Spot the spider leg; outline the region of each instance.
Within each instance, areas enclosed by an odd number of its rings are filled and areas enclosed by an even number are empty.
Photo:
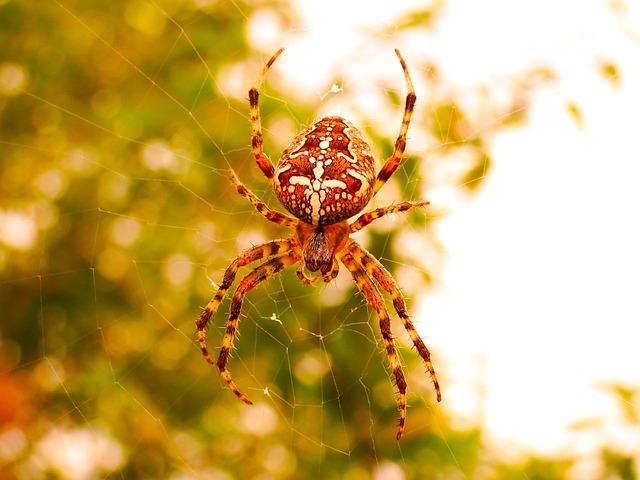
[[[405,301],[399,289],[392,276],[380,262],[378,259],[353,240],[347,247],[357,263],[363,267],[380,285],[390,295],[395,309],[412,341],[418,353],[425,363],[435,389],[438,403],[441,401],[441,393],[439,384],[431,359],[430,352],[417,332],[408,314]]]
[[[250,118],[252,129],[252,150],[259,168],[270,181],[274,175],[274,167],[272,161],[263,153],[263,140],[258,99],[259,97],[259,89],[264,81],[269,69],[284,49],[282,47],[274,54],[264,67],[260,75],[257,77],[249,91],[250,114]]]
[[[227,327],[223,338],[218,359],[216,363],[221,375],[227,383],[234,394],[247,404],[253,403],[239,391],[236,386],[227,367],[228,360],[233,348],[233,343],[236,333],[243,300],[246,293],[264,281],[270,278],[284,269],[298,262],[301,258],[300,252],[292,249],[268,260],[256,268],[241,280],[233,295]]]
[[[399,403],[400,417],[397,435],[398,440],[401,438],[404,428],[406,417],[406,409],[407,405],[406,398],[406,381],[395,345],[391,329],[391,321],[382,296],[369,275],[364,268],[351,253],[347,252],[342,254],[340,259],[345,266],[350,271],[357,286],[367,301],[374,309],[378,315],[380,328],[389,364],[395,378],[399,396]]]
[[[246,187],[242,184],[233,169],[231,172],[231,180],[235,185],[238,192],[252,203],[258,212],[268,220],[274,223],[294,228],[298,225],[299,220],[271,209]]]
[[[400,52],[396,49],[395,51],[404,72],[407,89],[407,93],[403,118],[399,134],[396,140],[395,147],[392,155],[385,163],[378,174],[374,190],[374,194],[378,192],[396,170],[400,164],[406,145],[406,138],[411,118],[414,108],[416,100],[416,96],[408,68]]]
[[[354,233],[367,226],[375,220],[389,214],[407,211],[413,208],[424,206],[429,204],[430,202],[426,201],[410,202],[402,202],[391,206],[381,207],[369,212],[367,212],[359,216],[350,226],[350,233]]]
[[[204,309],[196,322],[197,332],[200,347],[205,358],[210,364],[214,363],[207,350],[206,343],[206,329],[212,317],[219,307],[229,289],[234,281],[239,268],[267,257],[277,255],[292,250],[295,244],[295,239],[287,239],[268,242],[264,244],[255,246],[246,250],[236,257],[226,270],[223,277],[223,280],[215,294]]]

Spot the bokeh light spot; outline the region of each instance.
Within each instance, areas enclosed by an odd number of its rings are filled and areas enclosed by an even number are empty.
[[[10,96],[19,94],[26,87],[27,81],[27,73],[21,65],[14,63],[7,63],[0,65],[0,93]]]

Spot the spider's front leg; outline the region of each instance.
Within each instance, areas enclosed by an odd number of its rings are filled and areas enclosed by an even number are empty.
[[[406,419],[406,410],[407,406],[406,395],[406,390],[407,384],[396,348],[391,329],[391,321],[383,299],[375,284],[366,271],[351,254],[347,252],[342,254],[340,259],[350,272],[357,286],[369,304],[376,312],[379,318],[379,324],[390,368],[395,378],[396,385],[398,389],[400,418],[398,426],[397,437],[398,441],[402,436]]]
[[[361,246],[354,241],[349,244],[348,248],[357,263],[363,267],[380,285],[391,297],[395,310],[402,321],[406,331],[409,335],[414,346],[426,365],[428,371],[435,389],[437,401],[441,402],[441,392],[439,384],[431,359],[431,355],[429,350],[422,339],[417,332],[413,323],[409,317],[404,298],[392,276],[384,266],[380,263],[378,259]]]
[[[284,269],[300,261],[301,257],[298,249],[293,249],[278,256],[272,258],[260,265],[242,279],[234,293],[230,309],[230,313],[225,334],[223,338],[218,359],[216,363],[221,375],[234,393],[237,396],[247,404],[253,404],[250,400],[240,392],[233,381],[227,365],[233,346],[233,342],[236,335],[238,323],[244,297],[246,293],[261,283],[267,280]]]
[[[206,329],[212,317],[216,312],[234,281],[238,271],[242,267],[267,257],[274,256],[293,249],[295,243],[295,239],[287,239],[268,242],[264,244],[252,247],[240,254],[229,266],[224,273],[223,280],[214,296],[203,310],[196,323],[198,338],[201,350],[205,358],[210,364],[214,363],[209,354],[206,345]]]

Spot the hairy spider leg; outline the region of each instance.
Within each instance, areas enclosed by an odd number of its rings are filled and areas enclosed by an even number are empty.
[[[397,438],[399,441],[403,433],[406,417],[406,382],[402,367],[395,345],[391,328],[391,321],[382,296],[364,267],[355,259],[351,253],[347,252],[342,254],[340,259],[350,272],[358,288],[369,304],[376,312],[378,316],[380,328],[390,368],[395,378],[396,385],[398,389],[399,399],[400,420],[398,426]]]
[[[406,201],[397,204],[378,208],[372,211],[360,215],[350,226],[350,233],[354,233],[367,226],[375,220],[389,214],[403,212],[417,207],[421,207],[429,204],[431,202],[425,201],[420,201],[414,202]]]
[[[233,342],[236,335],[238,323],[244,297],[253,288],[272,277],[284,269],[300,261],[301,257],[297,250],[291,250],[270,259],[257,267],[241,280],[233,295],[229,317],[225,334],[223,338],[217,363],[220,374],[227,383],[234,394],[247,404],[253,404],[250,400],[240,392],[233,381],[227,365],[233,346]]]
[[[403,118],[399,134],[396,140],[394,150],[392,155],[385,163],[378,174],[374,190],[374,194],[378,192],[382,186],[386,183],[399,166],[406,147],[406,138],[412,114],[415,106],[416,96],[408,68],[400,52],[396,48],[395,52],[401,64],[405,77],[407,89],[407,93]]]
[[[250,114],[250,118],[252,129],[252,150],[259,168],[269,180],[272,180],[274,175],[274,166],[270,159],[263,153],[263,140],[260,115],[258,97],[259,99],[259,90],[266,76],[269,69],[279,56],[283,52],[284,48],[280,48],[269,60],[264,67],[260,75],[257,77],[249,91]]]
[[[395,310],[402,321],[405,329],[409,335],[414,346],[426,365],[428,371],[435,389],[438,403],[441,401],[441,393],[439,384],[431,359],[431,355],[429,350],[417,332],[408,314],[405,301],[399,289],[392,276],[380,262],[376,257],[354,241],[350,243],[347,247],[357,263],[363,266],[364,268],[390,296]]]
[[[292,239],[271,241],[263,244],[252,247],[239,254],[229,266],[224,273],[223,280],[215,294],[204,309],[196,322],[197,332],[199,342],[201,350],[205,358],[210,364],[214,363],[209,354],[206,345],[206,329],[212,317],[216,312],[234,281],[237,273],[240,268],[262,259],[268,257],[284,253],[293,249],[296,241]]]
[[[235,185],[238,192],[252,203],[258,212],[268,220],[274,223],[294,228],[298,225],[299,220],[271,209],[252,192],[248,188],[243,185],[233,170],[232,169],[230,178]]]
[[[313,284],[321,278],[328,283],[337,276],[341,262],[351,273],[357,286],[367,301],[377,313],[388,360],[398,388],[400,416],[397,439],[402,436],[406,419],[406,381],[393,338],[390,319],[384,300],[376,282],[390,294],[394,306],[416,348],[426,364],[440,401],[440,389],[430,359],[430,353],[418,335],[408,315],[404,299],[390,273],[368,252],[347,236],[351,233],[357,232],[382,216],[426,205],[430,202],[405,202],[377,209],[361,215],[350,225],[347,220],[322,228],[330,229],[329,236],[333,246],[333,266],[327,271],[328,259],[321,256],[314,258],[314,272],[319,265],[324,275],[310,278],[304,273],[304,256],[310,240],[316,232],[308,232],[311,225],[271,209],[240,182],[232,169],[231,179],[239,193],[252,203],[257,211],[269,221],[296,229],[296,235],[289,239],[272,241],[249,249],[239,255],[226,270],[222,284],[197,321],[198,336],[203,354],[209,363],[213,363],[207,351],[205,340],[205,330],[234,281],[240,267],[262,259],[267,259],[243,278],[233,294],[226,330],[223,338],[217,363],[220,373],[236,396],[248,404],[252,404],[237,388],[226,366],[232,351],[244,297],[251,289],[285,269],[299,262],[297,274],[302,283]],[[275,172],[274,165],[264,152],[259,103],[259,90],[270,68],[284,49],[280,49],[269,60],[249,91],[250,115],[252,134],[252,150],[258,166],[266,177],[272,182]],[[397,169],[402,159],[406,145],[406,139],[416,99],[409,71],[400,51],[395,50],[403,70],[407,87],[407,93],[403,118],[392,156],[386,161],[377,176],[373,194],[383,186]]]
[[[263,215],[266,219],[275,223],[294,228],[301,222],[297,219],[286,215],[271,209],[252,192],[243,185],[233,170],[231,172],[231,180],[236,185],[237,191],[251,202],[259,213]],[[304,273],[304,262],[300,263],[296,271],[297,276],[301,282],[307,285],[314,285],[321,279],[328,283],[338,276],[339,268],[339,262],[334,258],[334,265],[331,271],[327,275],[310,277]]]

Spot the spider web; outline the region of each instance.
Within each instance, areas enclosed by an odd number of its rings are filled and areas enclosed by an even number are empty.
[[[4,389],[15,402],[7,421],[16,426],[0,432],[1,457],[20,478],[37,478],[47,471],[63,478],[328,478],[422,478],[444,472],[458,479],[471,473],[462,444],[478,441],[469,425],[453,425],[434,401],[433,388],[398,321],[393,323],[409,385],[409,411],[405,440],[395,443],[397,408],[375,317],[344,272],[329,286],[303,287],[289,270],[251,291],[244,300],[237,349],[228,365],[240,389],[255,402],[251,408],[240,403],[201,356],[194,335],[198,306],[207,303],[229,262],[244,248],[291,234],[265,220],[229,185],[230,168],[267,204],[281,210],[251,157],[246,92],[267,57],[284,42],[288,48],[272,69],[260,96],[267,151],[273,161],[300,128],[328,112],[352,119],[368,133],[378,161],[390,155],[402,114],[404,80],[392,48],[399,46],[409,64],[419,96],[405,161],[369,208],[426,197],[434,204],[426,210],[380,220],[356,237],[391,270],[408,299],[410,313],[434,354],[438,372],[447,379],[447,365],[438,362],[438,345],[430,343],[432,319],[420,309],[419,298],[440,273],[444,254],[431,226],[479,185],[490,167],[489,142],[492,132],[522,118],[529,88],[545,77],[535,72],[526,76],[532,85],[502,84],[503,97],[477,89],[461,96],[444,84],[434,59],[413,46],[432,40],[429,28],[438,8],[400,10],[375,34],[365,28],[367,20],[380,29],[382,13],[349,28],[359,32],[351,51],[332,48],[305,61],[315,28],[297,18],[308,6],[251,7],[241,3],[196,2],[188,8],[152,1],[102,8],[99,3],[54,1],[36,13],[21,4],[4,5],[18,20],[29,14],[48,25],[66,51],[46,47],[46,36],[30,31],[23,64],[14,59],[2,65],[3,90],[21,98],[30,118],[1,140],[8,153],[14,209],[2,211],[17,260],[1,258],[10,268],[2,283],[11,325],[3,334]],[[230,302],[223,302],[207,335],[212,353],[221,340]],[[56,70],[56,64],[87,70],[83,73]],[[32,185],[36,192],[25,192],[20,183]],[[59,74],[70,83],[52,81]],[[249,46],[241,37],[246,27]]]

